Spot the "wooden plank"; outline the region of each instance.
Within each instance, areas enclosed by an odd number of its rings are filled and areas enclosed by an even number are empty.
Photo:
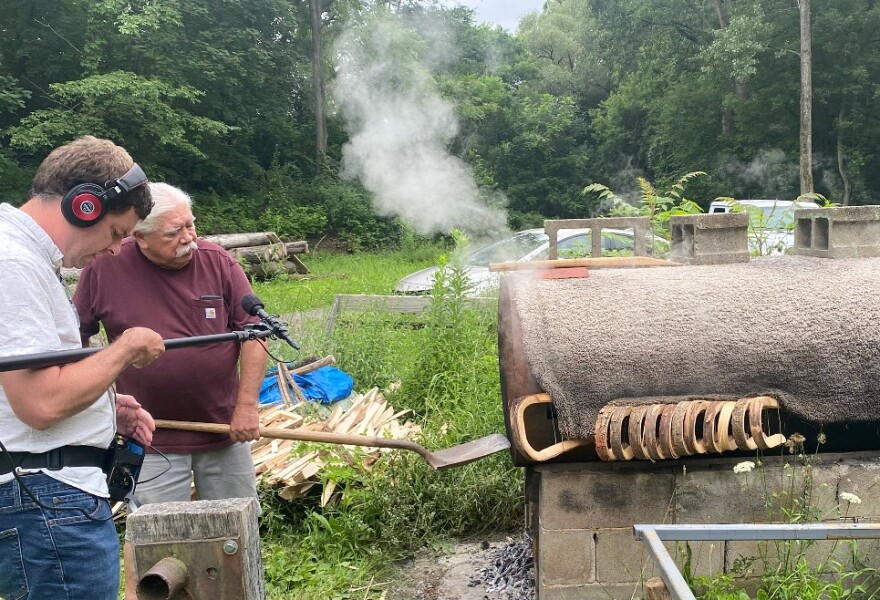
[[[290,408],[294,405],[291,399],[287,385],[287,379],[284,373],[281,369],[284,366],[283,363],[279,363],[279,368],[276,374],[276,383],[279,389],[280,394],[282,398],[283,405]]]
[[[288,273],[294,272],[301,275],[310,274],[311,272],[307,266],[303,263],[301,259],[294,254],[292,254],[288,251],[287,261],[289,265],[293,265],[293,270],[292,272],[288,266]]]
[[[560,268],[540,270],[535,273],[536,277],[542,279],[559,279],[582,278],[588,277],[588,272],[586,267],[564,267]]]
[[[254,246],[240,247],[229,250],[230,255],[237,260],[241,260],[250,265],[257,265],[266,263],[281,262],[285,262],[287,255],[287,250],[283,243],[279,242],[273,244]]]
[[[616,268],[669,267],[680,266],[680,264],[672,261],[643,256],[622,256],[618,257],[604,257],[569,259],[541,260],[518,262],[490,263],[489,270],[493,272],[502,272],[518,270],[533,270],[575,267],[585,267],[589,269]]]
[[[379,311],[393,313],[417,314],[422,312],[429,307],[432,298],[425,296],[412,296],[402,295],[398,296],[354,294],[337,295],[340,300],[339,310],[362,312],[369,311]]]
[[[261,246],[280,242],[280,239],[276,233],[271,231],[265,232],[240,233],[209,235],[201,238],[205,240],[217,244],[227,250],[244,247],[253,246]]]
[[[290,370],[290,373],[300,375],[308,373],[325,366],[335,364],[335,358],[332,354],[325,357],[302,366]]]

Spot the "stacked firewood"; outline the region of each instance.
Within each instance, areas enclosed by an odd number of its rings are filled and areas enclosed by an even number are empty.
[[[241,263],[250,276],[261,280],[270,278],[280,273],[297,274],[307,274],[311,272],[297,255],[309,253],[308,241],[282,241],[275,232],[264,232],[209,235],[201,238],[219,245],[230,252],[233,257]],[[82,269],[74,268],[62,268],[61,272],[65,281],[72,283],[78,281]]]
[[[306,274],[310,271],[297,255],[308,253],[308,243],[304,241],[283,242],[275,232],[264,232],[229,234],[223,234],[204,236],[205,240],[219,245],[230,252],[232,256],[241,262],[249,274],[256,279],[265,279],[270,278],[280,273],[291,273]]]
[[[324,444],[314,444],[288,440],[262,438],[252,443],[252,454],[259,482],[263,485],[280,488],[279,495],[288,500],[303,496],[312,488],[321,483],[320,472],[329,465],[342,463],[369,470],[385,449]],[[421,431],[417,424],[399,420],[410,411],[395,412],[378,389],[374,388],[356,397],[347,409],[338,406],[322,419],[317,406],[310,402],[296,401],[262,409],[260,416],[261,428],[297,429],[400,439],[410,438]],[[332,495],[337,483],[328,480],[322,489],[321,504],[325,505]]]

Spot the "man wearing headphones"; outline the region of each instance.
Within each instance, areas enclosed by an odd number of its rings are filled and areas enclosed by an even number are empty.
[[[109,389],[119,374],[130,366],[145,367],[165,351],[161,336],[148,328],[134,327],[124,332],[115,343],[81,361],[60,366],[0,372],[0,598],[116,599],[119,586],[119,542],[109,509],[107,480],[102,468],[106,451],[116,432],[149,445],[155,422],[131,395],[115,394]],[[144,174],[125,150],[109,141],[87,136],[53,150],[36,171],[29,200],[19,209],[0,203],[0,356],[15,356],[81,348],[77,316],[60,273],[60,267],[82,267],[101,255],[119,253],[121,241],[150,210],[151,202]]]

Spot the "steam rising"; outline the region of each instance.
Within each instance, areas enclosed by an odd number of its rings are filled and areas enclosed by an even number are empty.
[[[730,158],[725,166],[725,171],[743,186],[733,194],[739,198],[790,198],[797,195],[798,185],[798,166],[796,161],[788,158],[782,150],[776,149],[766,149],[758,152],[752,160],[745,162]]]
[[[441,63],[442,48],[430,47],[424,40],[449,39],[439,35],[419,36],[389,16],[344,33],[334,49],[338,69],[333,98],[345,121],[350,140],[343,148],[343,175],[360,180],[374,195],[374,208],[381,216],[399,216],[424,235],[459,228],[475,234],[505,231],[505,215],[497,198],[487,198],[477,185],[469,166],[446,150],[458,132],[457,120],[452,107],[436,90],[427,62]]]

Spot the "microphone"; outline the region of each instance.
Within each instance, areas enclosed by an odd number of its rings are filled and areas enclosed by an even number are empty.
[[[299,351],[299,347],[289,335],[285,324],[275,317],[270,315],[264,310],[264,306],[261,300],[255,294],[247,294],[242,298],[241,305],[244,310],[250,315],[259,317],[263,322],[271,327],[274,334],[286,342],[295,349]]]

